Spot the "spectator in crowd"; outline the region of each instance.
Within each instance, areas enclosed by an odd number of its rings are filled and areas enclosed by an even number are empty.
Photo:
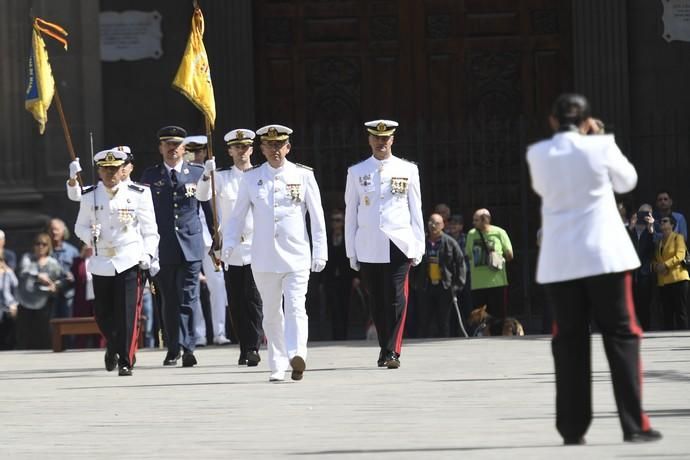
[[[0,229],[0,254],[4,259],[6,265],[12,270],[16,270],[16,256],[15,252],[9,249],[5,248],[6,240],[5,232]]]
[[[353,291],[359,284],[359,279],[351,268],[346,254],[344,238],[344,212],[340,209],[331,210],[329,221],[328,246],[329,262],[321,274],[321,281],[324,287],[327,304],[331,309],[333,340],[346,340],[348,333],[350,299]]]
[[[5,350],[14,348],[15,340],[15,320],[17,312],[17,302],[14,296],[14,292],[18,285],[18,281],[14,272],[5,261],[3,253],[0,251],[0,350]]]
[[[631,216],[628,231],[641,263],[640,267],[632,271],[633,295],[636,315],[643,329],[650,330],[651,326],[651,309],[653,288],[656,280],[652,268],[655,247],[654,240],[654,219],[652,215],[652,206],[648,204],[642,204],[637,213]]]
[[[49,221],[47,230],[51,238],[52,250],[51,257],[60,262],[64,273],[70,286],[72,285],[72,267],[74,259],[79,256],[79,250],[73,245],[67,241],[69,238],[69,233],[64,221],[58,218],[54,218]],[[72,309],[74,294],[74,289],[70,287],[59,292],[55,302],[55,309],[53,316],[59,318],[72,317]]]
[[[74,290],[73,317],[85,317],[94,316],[94,306],[93,275],[88,271],[89,260],[93,254],[93,248],[85,243],[82,243],[79,257],[75,258],[71,269],[74,282]],[[74,346],[77,348],[90,348],[100,346],[101,335],[81,335],[75,338]]]
[[[495,317],[502,318],[507,315],[507,291],[508,281],[505,262],[510,262],[513,258],[512,245],[507,233],[503,228],[491,224],[491,213],[483,208],[476,211],[473,216],[474,228],[468,232],[465,250],[470,260],[471,285],[473,308],[477,308],[487,304],[488,313]]]
[[[630,224],[630,218],[628,210],[628,206],[623,202],[622,201],[617,203],[617,208],[623,223],[627,228]]]
[[[657,275],[657,281],[659,288],[659,295],[662,308],[663,326],[664,330],[672,330],[687,329],[688,325],[687,308],[688,282],[690,278],[688,271],[683,262],[687,248],[684,237],[673,230],[677,225],[674,214],[661,217],[659,225],[662,233],[662,238],[658,242],[655,257],[654,270]]]
[[[444,225],[447,230],[451,214],[451,209],[446,203],[440,203],[434,206],[434,213],[438,214],[443,218]]]
[[[565,93],[555,101],[550,121],[555,136],[528,147],[527,158],[533,189],[542,198],[541,212],[543,231],[536,276],[537,282],[543,284],[554,315],[552,347],[556,374],[556,427],[566,445],[582,445],[592,419],[592,403],[590,318],[594,318],[602,334],[621,425],[625,442],[647,442],[661,439],[661,434],[651,428],[649,419],[642,409],[641,397],[640,328],[631,309],[630,271],[639,267],[639,260],[617,212],[614,192],[627,193],[635,187],[637,180],[636,170],[616,145],[614,137],[606,135],[586,136],[597,133],[598,127],[589,117],[589,104],[583,96]]]
[[[687,222],[683,214],[673,211],[672,210],[673,201],[670,192],[666,190],[662,190],[657,193],[656,200],[656,209],[653,215],[655,222],[655,240],[659,240],[662,236],[662,232],[660,224],[660,218],[672,215],[676,223],[673,229],[674,232],[682,235],[687,243],[688,232],[687,234]]]
[[[464,218],[462,214],[453,214],[449,220],[448,228],[444,229],[450,236],[454,238],[459,245],[463,253],[466,277],[465,284],[458,296],[459,307],[463,318],[469,314],[472,305],[471,290],[470,288],[471,284],[470,263],[468,254],[464,252],[466,247],[467,234],[464,231]],[[458,336],[461,331],[458,322],[451,322],[451,336]]]
[[[51,347],[51,341],[50,320],[55,303],[62,291],[69,286],[65,272],[60,262],[51,256],[52,250],[52,243],[51,236],[46,233],[40,233],[35,237],[32,252],[24,254],[21,260],[18,271],[18,279],[17,300],[19,304],[17,315],[17,345],[19,349],[47,349]]]
[[[441,215],[434,213],[428,219],[428,233],[426,243],[426,251],[419,266],[415,269],[415,284],[418,301],[418,316],[420,320],[420,337],[449,337],[451,317],[456,322],[453,306],[454,299],[465,285],[465,269],[463,252],[455,239],[445,233],[443,219]]]

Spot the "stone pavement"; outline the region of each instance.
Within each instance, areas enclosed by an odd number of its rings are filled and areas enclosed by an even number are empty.
[[[554,427],[554,377],[548,337],[410,340],[405,343],[400,370],[376,369],[377,347],[371,342],[311,343],[304,381],[269,384],[265,362],[255,369],[236,367],[237,346],[198,349],[199,366],[191,369],[161,367],[164,351],[141,350],[132,378],[103,371],[103,351],[32,352],[0,352],[0,459],[49,458],[182,458],[433,459],[442,458],[501,459],[513,456],[529,459],[602,459],[611,458],[690,459],[690,332],[649,334],[643,343],[644,403],[653,425],[666,436],[661,442],[643,445],[623,444],[601,339],[594,337],[594,421],[587,436],[587,446],[563,447]]]

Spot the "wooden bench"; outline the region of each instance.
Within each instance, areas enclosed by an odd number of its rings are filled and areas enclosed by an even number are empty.
[[[60,352],[64,350],[62,337],[66,335],[88,335],[95,334],[102,335],[98,327],[94,316],[88,317],[58,318],[51,319],[52,333],[52,348],[54,352]],[[145,336],[145,327],[146,317],[142,315],[139,319],[139,331],[138,344],[139,348],[143,348]]]

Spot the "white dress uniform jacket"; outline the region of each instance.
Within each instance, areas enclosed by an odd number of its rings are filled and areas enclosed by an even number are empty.
[[[79,212],[75,226],[75,234],[87,244],[93,245],[91,229],[92,224],[101,224],[101,229],[95,251],[89,262],[89,271],[93,274],[101,276],[113,276],[128,269],[149,257],[153,258],[157,256],[159,237],[150,189],[148,187],[131,184],[121,183],[114,187],[117,191],[112,198],[105,190],[104,186],[100,181],[94,189],[82,195]]]
[[[270,166],[268,162],[244,172],[243,178],[240,182],[238,197],[224,236],[225,248],[235,248],[240,244],[242,231],[245,227],[245,217],[251,208],[253,213],[254,225],[254,243],[251,252],[252,271],[260,272],[285,273],[310,269],[312,258],[327,261],[328,255],[325,222],[318,185],[311,169],[285,160],[284,165],[276,169]],[[313,255],[311,254],[305,218],[307,210],[310,218]]]
[[[611,135],[582,135],[576,132],[557,133],[552,138],[530,146],[527,153],[533,188],[542,198],[542,241],[538,258],[537,277],[538,283],[551,283],[631,270],[640,266],[640,262],[617,209],[614,193],[627,193],[636,186],[637,174],[633,166],[620,151]]]
[[[69,186],[69,181],[67,181],[66,184],[67,195],[69,200],[77,202],[81,201],[82,191],[82,187],[77,183],[73,186]],[[134,183],[129,176],[124,180],[121,183],[130,184]],[[87,189],[90,187],[84,187]]]
[[[240,242],[237,246],[230,246],[227,237],[231,213],[237,201],[240,183],[244,173],[234,166],[228,170],[219,170],[215,172],[215,181],[218,219],[220,223],[220,229],[223,236],[222,248],[230,247],[234,248],[229,261],[229,265],[236,266],[243,266],[251,263],[251,251],[253,232],[253,217],[251,208],[246,217],[244,227],[239,238]],[[202,176],[197,185],[196,198],[201,201],[209,201],[211,197],[211,180],[204,181]]]
[[[371,157],[349,168],[345,193],[346,212],[345,217],[345,236],[346,250],[348,258],[356,257],[357,262],[384,263],[390,262],[390,240],[410,259],[421,259],[425,252],[424,228],[421,204],[419,172],[416,164],[394,156],[382,161]]]

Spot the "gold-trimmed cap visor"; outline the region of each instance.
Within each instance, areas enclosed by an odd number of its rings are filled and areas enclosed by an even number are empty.
[[[94,157],[94,163],[99,167],[117,167],[123,165],[128,158],[128,154],[124,151],[112,149],[102,151],[98,152]]]
[[[293,130],[283,125],[271,124],[258,129],[256,134],[260,135],[261,141],[284,141],[289,139],[289,135],[292,134]]]
[[[397,122],[390,120],[378,119],[380,120],[373,120],[365,123],[365,126],[370,134],[376,136],[389,136],[393,135],[395,131],[398,126]]]
[[[246,129],[236,129],[229,132],[224,136],[224,140],[228,146],[233,145],[251,145],[253,142],[256,135],[253,131]]]

